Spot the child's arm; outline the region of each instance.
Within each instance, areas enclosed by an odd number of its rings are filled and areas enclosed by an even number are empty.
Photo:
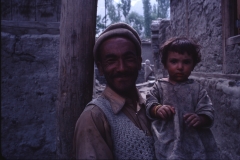
[[[205,127],[210,125],[211,123],[211,119],[207,116],[203,114],[198,114],[200,115],[193,113],[188,113],[184,115],[184,119],[186,124],[190,127]]]
[[[167,105],[156,105],[152,107],[150,111],[151,116],[155,117],[156,118],[160,118],[164,120],[166,120],[172,117],[175,113],[175,108],[171,106]]]
[[[146,113],[148,118],[152,120],[158,119],[160,118],[165,120],[171,117],[175,114],[175,110],[172,106],[166,105],[160,105],[161,99],[160,92],[162,92],[160,85],[157,81],[153,86],[152,88],[146,96]]]
[[[212,126],[214,119],[214,110],[210,97],[209,97],[207,92],[203,87],[203,86],[199,84],[199,86],[198,97],[196,106],[194,108],[194,113],[187,113],[183,116],[184,120],[188,126],[193,127],[209,128]]]
[[[151,120],[155,120],[157,118],[155,117],[151,114],[151,112],[152,108],[157,105],[161,103],[159,103],[160,101],[159,87],[157,83],[158,82],[156,82],[147,94],[146,97],[146,113],[147,117]]]

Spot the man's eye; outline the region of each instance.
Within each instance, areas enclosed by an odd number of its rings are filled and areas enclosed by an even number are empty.
[[[125,60],[130,61],[134,61],[135,59],[135,57],[131,56],[127,56],[129,57],[125,57]]]
[[[114,63],[116,60],[113,58],[109,58],[105,60],[107,61],[105,62],[110,63]]]

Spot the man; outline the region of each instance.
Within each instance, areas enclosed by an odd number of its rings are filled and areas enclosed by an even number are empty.
[[[107,82],[106,88],[100,96],[89,103],[79,118],[76,124],[74,138],[74,151],[77,159],[154,159],[153,139],[150,130],[150,124],[146,116],[145,109],[145,102],[136,88],[135,84],[138,76],[138,72],[141,68],[141,64],[142,60],[141,55],[141,41],[136,31],[125,23],[118,23],[110,26],[100,35],[95,44],[94,49],[94,58],[100,73],[104,75]]]

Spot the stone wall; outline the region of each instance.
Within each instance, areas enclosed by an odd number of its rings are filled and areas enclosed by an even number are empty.
[[[159,49],[164,42],[171,37],[171,29],[170,20],[163,19],[159,19],[154,21],[153,22],[151,25],[151,29],[152,33],[151,37],[152,43],[152,52],[154,60],[153,61],[156,78],[160,78],[168,76],[167,75],[167,73],[165,69],[164,68],[163,64],[161,62],[161,54],[159,53]]]
[[[213,76],[206,77],[208,76],[203,74],[200,76],[193,76],[192,78],[200,82],[207,90],[212,101],[215,111],[215,119],[213,127],[211,129],[214,135],[221,154],[222,159],[232,159],[230,160],[240,159],[240,130],[239,132],[240,124],[240,116],[239,118],[240,112],[240,77],[233,78],[225,76],[225,77],[221,76],[221,78],[216,78]]]
[[[18,36],[2,32],[1,35],[1,84],[1,154],[7,159],[51,159],[55,158],[56,146],[56,105],[58,76],[58,61],[59,39],[59,35],[26,35]]]
[[[150,60],[150,63],[153,64],[153,57],[151,45],[151,42],[142,42],[142,47],[141,45],[142,51],[142,62],[144,63],[146,59]]]
[[[42,22],[58,22],[60,19],[60,14],[61,0],[1,0],[1,20],[16,21],[26,21],[35,22],[33,21]]]
[[[230,44],[226,46],[225,55],[226,53],[225,58],[224,74],[225,73],[230,74],[240,74],[240,66],[239,68],[240,64],[240,45],[238,44]],[[239,38],[240,40],[240,37]]]
[[[223,159],[240,159],[240,132],[239,128],[240,121],[239,117],[240,111],[240,45],[240,35],[233,37],[228,37],[233,35],[225,33],[232,32],[230,29],[226,19],[231,17],[225,17],[225,10],[232,10],[233,5],[229,5],[230,1],[220,0],[201,0],[197,1],[191,0],[171,0],[171,15],[170,20],[164,20],[160,19],[152,23],[152,42],[153,54],[157,55],[154,60],[157,63],[159,63],[159,58],[156,51],[158,50],[157,44],[162,45],[169,37],[182,36],[191,38],[197,41],[202,47],[201,51],[202,55],[202,60],[196,67],[192,73],[192,78],[200,82],[207,90],[212,100],[216,112],[215,115],[215,122],[212,131],[214,135]],[[158,66],[160,77],[164,77],[164,69],[160,63]],[[229,32],[225,30],[229,28]]]
[[[186,36],[195,40],[202,46],[201,53],[202,51],[202,61],[196,66],[195,71],[206,72],[216,72],[221,73],[223,65],[222,63],[223,59],[223,55],[222,38],[222,28],[221,5],[221,0],[202,0],[198,1],[190,0],[180,0],[182,1],[173,0],[171,4],[171,37],[178,36]]]
[[[7,159],[55,159],[56,153],[56,105],[57,95],[58,73],[59,36],[60,4],[60,0],[1,0],[1,89],[1,155]]]

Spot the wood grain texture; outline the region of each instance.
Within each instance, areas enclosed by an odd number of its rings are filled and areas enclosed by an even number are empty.
[[[240,0],[237,0],[237,18],[240,22]],[[238,28],[238,33],[240,36],[240,28]]]
[[[79,116],[85,107],[86,104],[92,99],[93,83],[93,70],[94,66],[93,61],[93,56],[92,52],[95,41],[96,13],[97,11],[97,0],[91,0],[85,1],[81,0],[62,0],[61,12],[60,27],[60,44],[59,67],[59,87],[57,111],[57,120],[58,118],[57,126],[57,154],[58,158],[63,159],[67,159],[72,158],[72,144],[75,124]]]

